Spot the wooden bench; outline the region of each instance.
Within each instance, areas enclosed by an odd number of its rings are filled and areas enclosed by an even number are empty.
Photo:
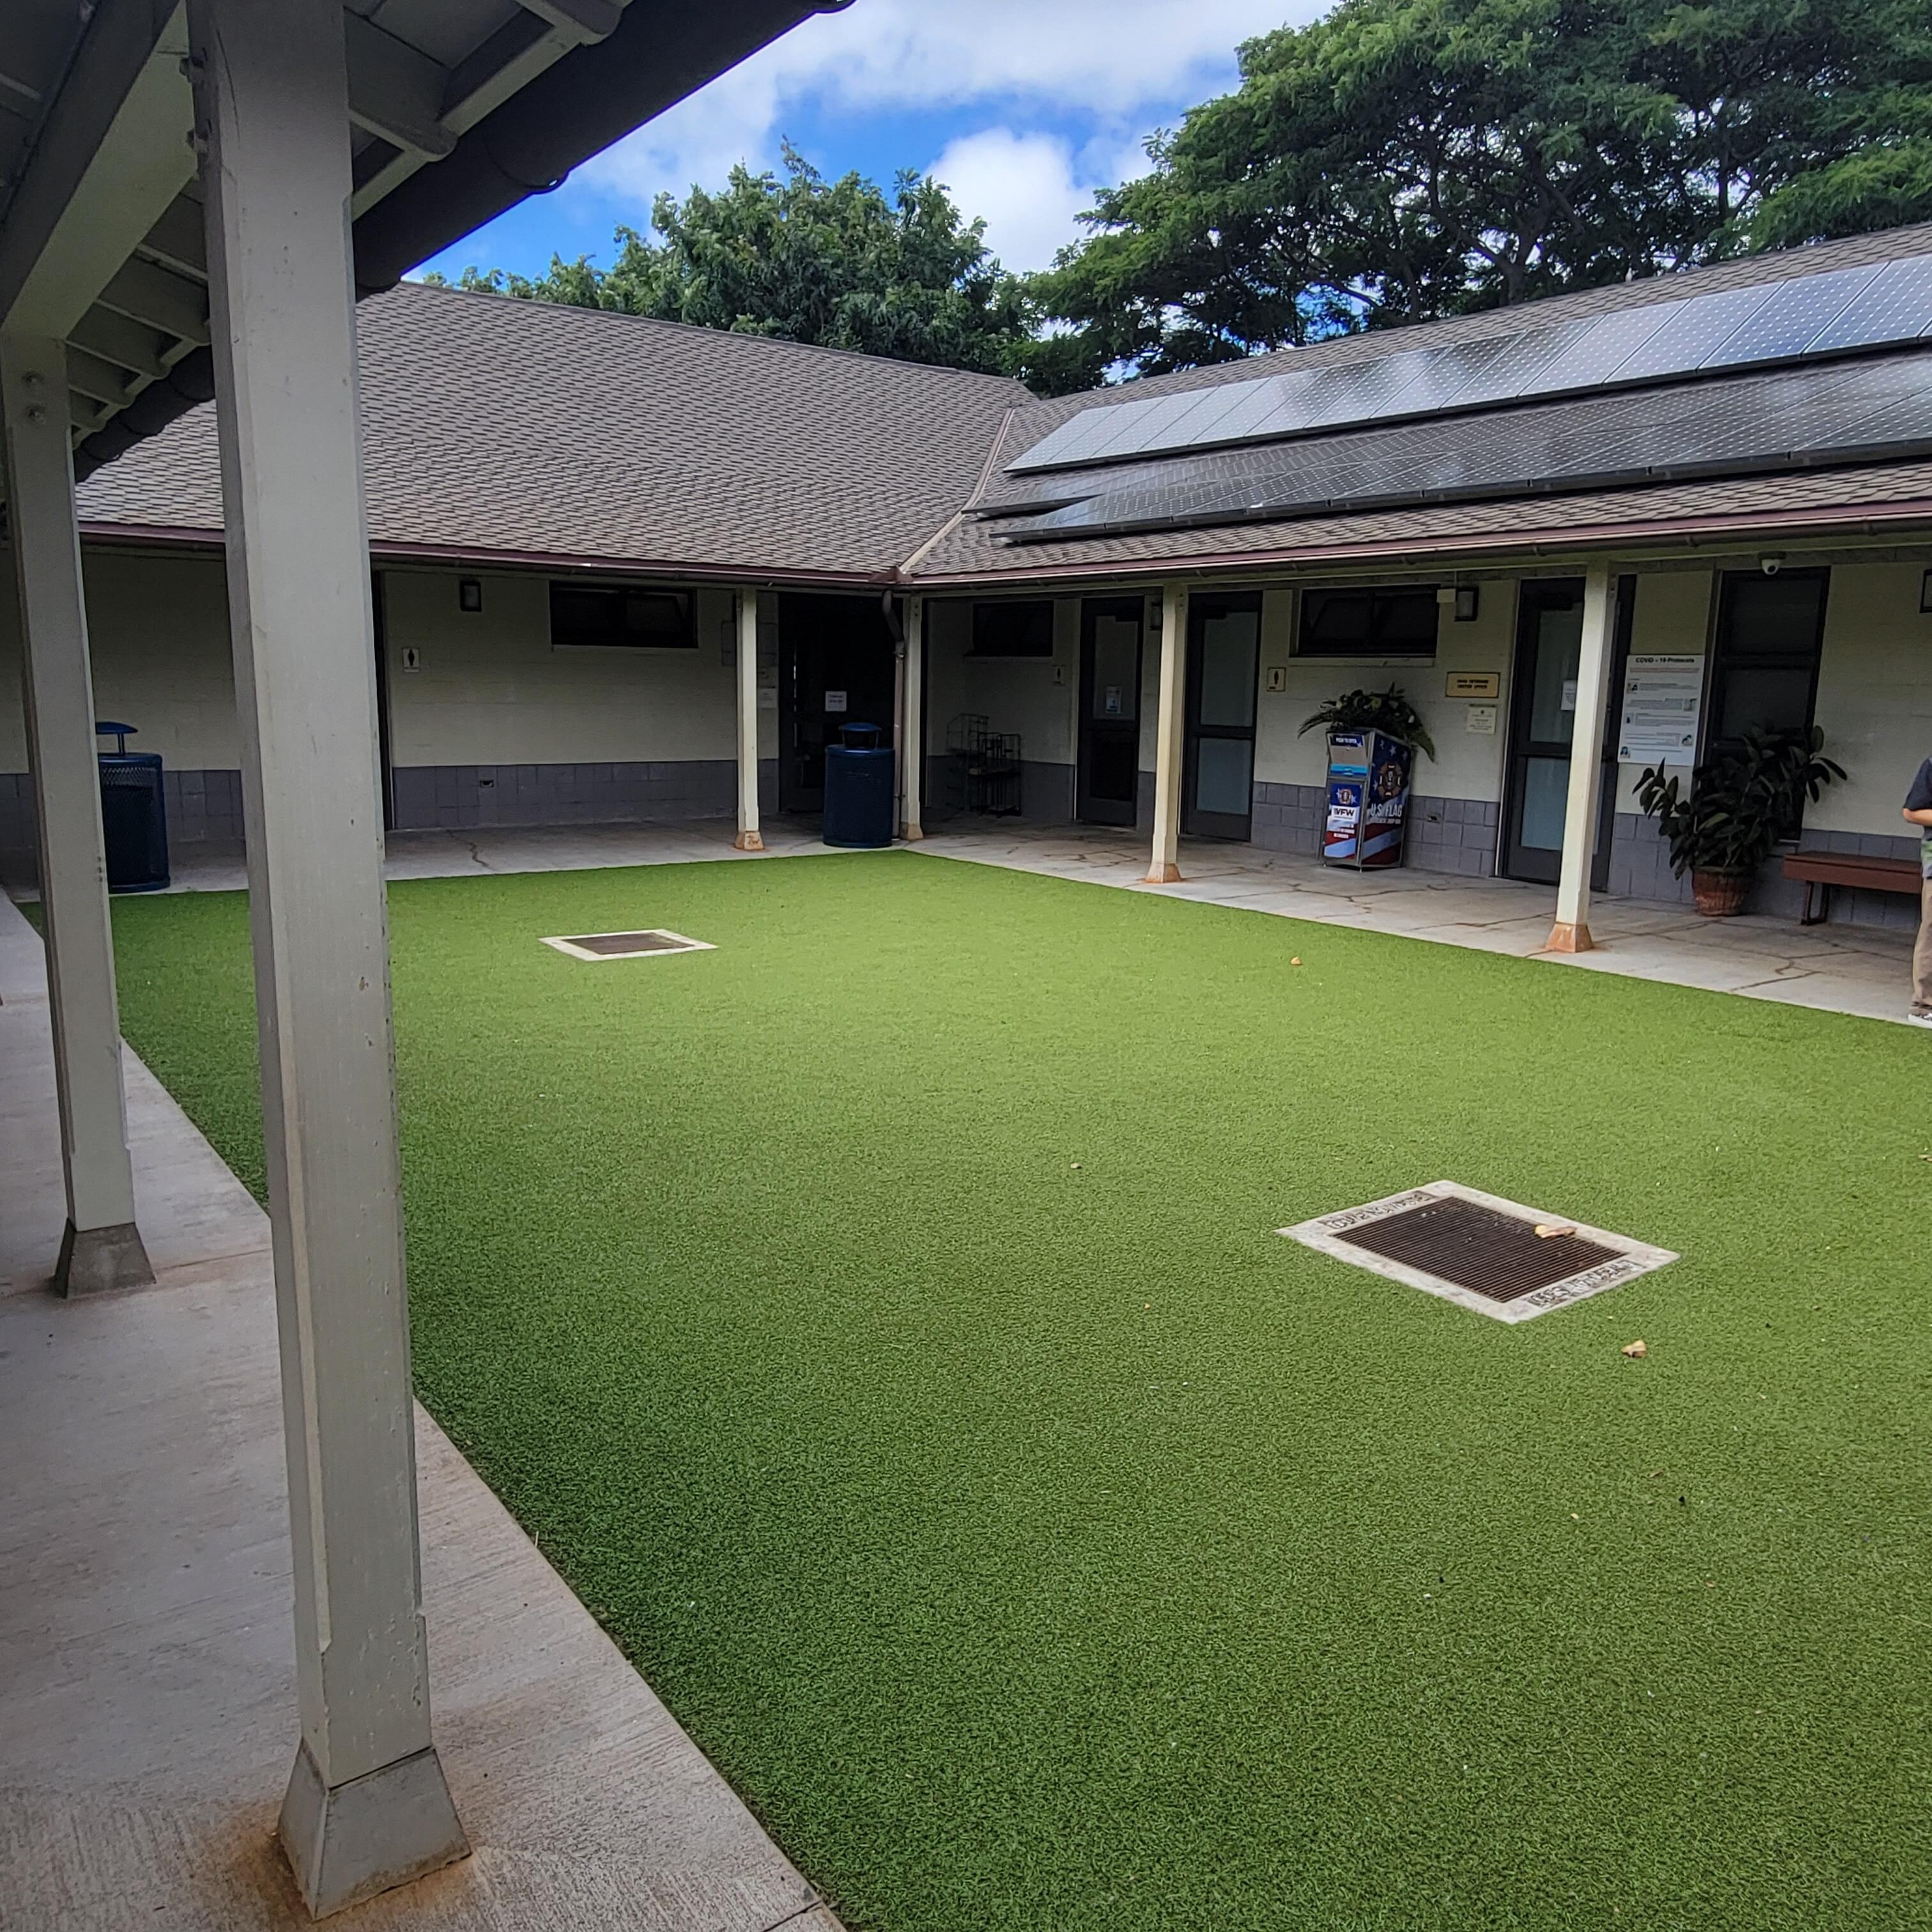
[[[1871,856],[1813,849],[1786,854],[1782,863],[1785,878],[1804,882],[1807,889],[1801,923],[1808,926],[1828,920],[1832,889],[1840,886],[1918,898],[1922,890],[1922,866],[1916,860]]]

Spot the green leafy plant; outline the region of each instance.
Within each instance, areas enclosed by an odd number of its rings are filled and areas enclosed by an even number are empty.
[[[1376,693],[1360,688],[1345,692],[1324,704],[1300,726],[1299,736],[1318,728],[1328,731],[1376,730],[1410,746],[1433,760],[1436,754],[1432,741],[1420,716],[1400,686],[1394,686]]]
[[[1816,802],[1827,784],[1846,776],[1843,767],[1821,754],[1825,734],[1815,726],[1808,735],[1750,730],[1692,771],[1688,795],[1677,776],[1666,778],[1661,767],[1646,768],[1640,781],[1636,799],[1644,814],[1655,818],[1669,847],[1673,872],[1681,878],[1687,871],[1742,878],[1754,874],[1778,843],[1799,823],[1805,801]]]

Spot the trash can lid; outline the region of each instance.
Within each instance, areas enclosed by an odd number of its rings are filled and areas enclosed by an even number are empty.
[[[845,748],[861,749],[877,748],[883,734],[883,728],[871,723],[853,721],[840,728]],[[868,743],[856,742],[861,734],[868,740]]]
[[[96,736],[114,736],[118,739],[117,751],[124,753],[126,736],[138,734],[137,728],[123,722],[97,720],[94,729]]]

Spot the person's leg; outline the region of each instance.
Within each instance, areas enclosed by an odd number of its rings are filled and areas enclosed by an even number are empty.
[[[1912,1012],[1915,1016],[1932,1016],[1932,874],[1927,874],[1922,888],[1922,920],[1914,951]]]

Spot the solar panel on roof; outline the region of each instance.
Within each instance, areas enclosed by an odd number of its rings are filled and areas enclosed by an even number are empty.
[[[1674,300],[1588,319],[1581,334],[1540,372],[1533,388],[1527,385],[1519,394],[1550,394],[1600,384],[1640,346],[1658,333],[1685,304]]]
[[[1690,300],[1612,370],[1604,370],[1604,378],[1620,382],[1690,371],[1767,304],[1772,290],[1762,286]]]
[[[1886,265],[1874,281],[1808,346],[1814,354],[1911,338],[1925,333],[1932,320],[1932,256],[1897,260]]]
[[[1876,277],[1877,267],[1867,266],[1796,280],[1774,287],[1767,302],[1698,366],[1709,368],[1796,356],[1804,351]]]
[[[1524,328],[1495,336],[1098,406],[1063,425],[1007,466],[1016,473],[1286,437],[1399,418],[1426,416],[1603,386],[1658,381],[1718,369],[1911,340],[1932,329],[1932,256],[1871,268],[1844,269],[1658,303],[1598,317]]]
[[[1167,478],[1096,495],[1008,526],[1004,534],[1022,542],[1439,500],[1729,473],[1762,473],[1797,466],[1932,452],[1932,356],[1910,353],[1815,370],[1787,369],[1692,388],[1616,392],[1491,416],[1363,430],[1345,436],[1254,450],[1247,463],[1176,463]]]

